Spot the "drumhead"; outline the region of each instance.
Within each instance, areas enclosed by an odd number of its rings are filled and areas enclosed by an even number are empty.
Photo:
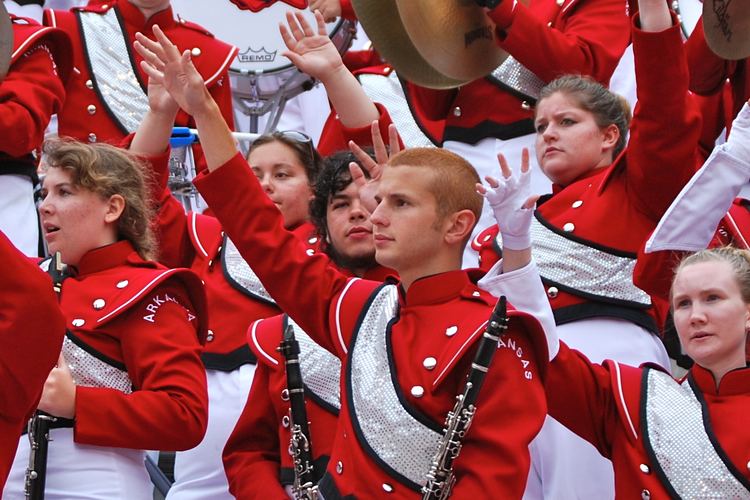
[[[281,73],[295,68],[289,59],[280,55],[286,48],[279,32],[279,23],[286,23],[285,15],[287,11],[301,11],[311,25],[315,26],[316,22],[313,13],[307,9],[301,10],[294,7],[296,0],[285,0],[270,2],[268,6],[256,0],[172,0],[173,11],[183,19],[194,22],[206,28],[219,39],[239,47],[239,53],[230,66],[230,72],[241,75],[261,75]],[[339,19],[326,25],[327,31],[339,50],[344,53],[350,43],[352,35],[346,32],[352,31],[350,23]]]

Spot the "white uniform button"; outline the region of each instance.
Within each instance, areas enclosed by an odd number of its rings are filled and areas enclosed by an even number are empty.
[[[290,420],[289,416],[285,415],[284,415],[282,419],[282,425],[284,428],[288,428],[290,424]]]
[[[209,342],[213,341],[214,337],[214,333],[213,331],[209,329],[207,333],[206,341]]]
[[[489,241],[492,237],[492,235],[491,234],[487,234],[483,239],[483,242],[485,242]]]
[[[315,251],[312,249],[307,249],[306,252],[307,255],[310,256],[314,255]]]
[[[428,370],[432,370],[436,367],[437,363],[436,358],[432,357],[428,357],[423,360],[423,367]]]
[[[583,201],[581,200],[577,200],[572,203],[572,208],[578,208],[583,205]]]
[[[315,244],[318,240],[318,238],[316,237],[312,237],[308,239],[308,243],[311,244]]]
[[[281,399],[284,401],[289,401],[289,393],[288,389],[283,389],[281,393]]]
[[[122,289],[128,286],[129,282],[128,280],[122,280],[117,283],[116,286],[118,289]]]
[[[109,5],[107,4],[102,4],[101,7],[102,10],[107,10],[109,7]]]
[[[643,490],[642,491],[641,496],[642,500],[650,500],[651,496],[651,494],[649,490],[645,489]]]
[[[92,133],[91,132],[88,136],[88,141],[91,143],[95,143],[97,140],[97,138],[96,134]]]
[[[96,310],[100,310],[104,308],[106,304],[106,303],[103,299],[99,298],[99,299],[94,300],[92,304],[94,309]]]
[[[575,228],[575,226],[574,224],[569,222],[569,223],[564,224],[563,229],[566,232],[573,232]]]
[[[558,294],[558,290],[556,287],[552,286],[547,289],[547,294],[549,298],[555,298]]]
[[[480,297],[481,293],[478,291],[474,291],[473,293],[472,291],[472,296],[476,297]]]
[[[562,7],[565,1],[566,0],[556,0],[556,3],[558,7]]]
[[[551,21],[547,23],[547,27],[551,28],[552,27],[552,23]]]
[[[393,492],[393,486],[387,483],[383,483],[382,485],[382,489],[387,493],[389,493]]]
[[[202,53],[201,49],[199,47],[195,47],[191,49],[191,54],[193,57],[197,57],[201,55]]]
[[[640,464],[639,469],[640,467],[641,472],[645,473],[643,474],[648,474],[650,473],[650,469],[648,465],[646,464]]]
[[[340,461],[338,461],[336,465],[336,471],[338,474],[342,474],[343,472],[343,463]]]
[[[85,322],[85,320],[84,319],[76,318],[77,319],[73,319],[72,322],[71,322],[74,327],[80,327],[84,326]]]
[[[424,388],[421,386],[413,386],[410,391],[412,396],[416,398],[421,398],[424,394]]]
[[[521,104],[521,108],[524,110],[528,110],[527,111],[531,109],[531,106],[529,102],[525,101],[524,100]]]
[[[89,79],[85,82],[85,86],[90,90],[93,90],[93,81]]]
[[[87,106],[87,111],[90,115],[94,115],[95,114],[97,110],[96,106],[92,104]]]
[[[750,469],[750,462],[749,460],[747,464],[746,464],[749,471]]]
[[[460,117],[462,114],[462,109],[458,106],[453,109],[453,115],[456,117]]]
[[[449,337],[451,337],[456,334],[458,330],[457,326],[449,326],[445,331],[445,335]]]

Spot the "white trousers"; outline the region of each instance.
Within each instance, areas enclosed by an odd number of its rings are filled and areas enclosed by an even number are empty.
[[[590,499],[605,500],[614,498],[614,474],[611,461],[601,456],[591,444],[579,437],[548,415],[540,432],[530,444],[531,464],[524,500],[553,499],[557,500]],[[558,335],[569,347],[582,351],[593,363],[600,363],[606,359],[612,359],[622,363],[637,366],[647,361],[657,363],[669,371],[670,365],[668,355],[659,338],[646,330],[628,321],[614,318],[592,318],[558,326]]]
[[[33,185],[28,177],[19,175],[0,175],[0,229],[20,251],[29,256],[38,256],[39,234],[37,212],[34,202]]]
[[[208,370],[207,374],[209,401],[209,416],[207,432],[202,442],[193,449],[176,453],[175,464],[175,482],[169,491],[166,499],[173,500],[233,499],[228,490],[228,484],[222,461],[222,451],[241,414],[247,400],[256,365],[246,364],[231,372]]]
[[[52,440],[49,444],[45,494],[45,500],[151,500],[153,489],[144,465],[145,452],[138,450],[84,445],[73,443],[73,428],[52,429],[50,433]],[[20,438],[18,449],[2,496],[2,500],[25,500],[24,487],[24,480],[29,458],[29,439],[25,435]]]

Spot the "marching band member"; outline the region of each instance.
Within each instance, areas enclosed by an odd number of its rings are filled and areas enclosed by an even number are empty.
[[[613,461],[617,497],[666,498],[743,498],[750,495],[750,470],[747,466],[750,434],[740,422],[746,411],[750,372],[746,357],[750,324],[750,254],[747,250],[728,247],[701,250],[684,258],[674,272],[665,272],[676,250],[692,250],[706,246],[737,190],[750,178],[750,151],[747,140],[750,129],[750,108],[744,107],[735,123],[735,130],[742,129],[742,139],[718,148],[671,206],[646,245],[645,266],[662,275],[672,274],[669,294],[675,325],[683,348],[696,362],[685,377],[675,380],[657,366],[647,363],[638,368],[607,359],[601,364],[593,363],[583,354],[560,341],[558,354],[551,360],[546,386],[550,413]],[[517,272],[497,275],[482,283],[498,294],[507,294],[526,310],[547,306],[534,265]],[[556,340],[554,325],[545,326],[549,342]]]
[[[291,325],[301,349],[299,356],[304,384],[307,419],[310,423],[310,441],[314,462],[315,482],[319,481],[326,468],[335,435],[336,419],[340,408],[339,379],[341,365],[338,359],[316,344],[288,317],[284,315],[257,321],[248,329],[248,342],[259,362],[245,409],[224,450],[223,459],[232,494],[239,499],[285,497],[294,484],[295,474],[292,458],[288,452],[291,435],[289,393],[284,358],[278,351],[285,327]],[[340,271],[368,279],[382,281],[390,271],[377,265],[374,259],[374,245],[368,211],[359,200],[358,192],[349,171],[349,163],[357,160],[351,153],[343,152],[326,159],[325,164],[315,183],[315,196],[311,202],[311,216],[324,251]]]
[[[34,186],[38,181],[36,173],[37,161],[36,154],[44,138],[44,132],[53,114],[59,111],[65,98],[64,84],[71,72],[70,42],[61,30],[43,27],[30,20],[10,15],[13,28],[13,49],[9,71],[0,84],[0,128],[3,132],[0,143],[0,229],[9,237],[16,247],[29,256],[41,255],[38,218],[34,201]]]
[[[85,142],[108,142],[117,144],[126,136],[136,131],[138,126],[148,109],[148,99],[145,90],[146,76],[139,67],[139,55],[131,50],[137,32],[150,33],[151,26],[159,24],[182,49],[191,50],[198,69],[206,81],[212,95],[219,104],[227,123],[233,126],[233,108],[228,71],[229,64],[237,53],[237,49],[216,39],[204,28],[180,18],[175,19],[169,0],[115,0],[106,2],[96,2],[67,11],[45,10],[44,23],[49,26],[59,27],[69,35],[73,43],[74,74],[66,88],[67,98],[58,118],[58,135],[73,137]],[[186,126],[192,124],[189,116],[181,113],[176,119],[175,125]],[[199,147],[196,152],[198,167],[203,167]]]
[[[120,499],[151,498],[152,488],[144,463],[146,449],[186,450],[199,442],[205,432],[207,416],[206,380],[200,361],[201,342],[205,339],[205,302],[199,279],[186,269],[169,270],[148,259],[156,254],[146,193],[146,179],[140,165],[123,151],[108,145],[86,145],[66,140],[45,146],[47,168],[43,186],[43,202],[39,211],[50,252],[60,252],[71,273],[62,283],[59,308],[65,317],[67,331],[58,366],[49,373],[38,408],[57,418],[51,425],[45,496],[48,500],[87,497]],[[29,463],[29,442],[23,435],[2,498],[24,499],[24,473]]]
[[[629,114],[617,97],[590,80],[574,76],[563,77],[544,87],[536,107],[537,155],[542,170],[556,184],[552,195],[541,198],[532,227],[535,256],[562,339],[597,362],[608,358],[635,365],[650,361],[669,368],[669,361],[658,334],[666,316],[665,303],[659,296],[651,296],[633,284],[632,275],[639,248],[693,172],[699,124],[687,91],[687,69],[678,25],[670,19],[668,8],[662,0],[641,1],[641,16],[634,19],[633,42],[639,98],[630,130],[630,142],[625,146]],[[550,419],[536,442],[534,468],[543,489],[537,496],[581,496],[596,498],[611,498],[614,485],[612,467],[591,447]],[[491,266],[497,259],[496,227],[480,235],[482,266]],[[663,65],[664,54],[670,54],[673,64]]]
[[[4,346],[0,353],[0,398],[2,402],[0,432],[0,489],[4,485],[14,457],[22,429],[39,401],[44,383],[58,358],[65,330],[65,320],[59,309],[50,278],[37,271],[32,263],[15,248],[5,235],[0,234],[0,259],[4,264],[4,275],[0,283],[0,337]]]
[[[230,132],[190,61],[189,52],[182,53],[155,27],[158,43],[142,40],[150,50],[148,74],[165,82],[176,101],[196,118],[211,174],[201,174],[195,183],[243,254],[284,310],[321,345],[348,363],[342,385],[345,389],[329,468],[320,485],[323,496],[389,493],[398,498],[417,498],[426,482],[432,459],[440,449],[441,425],[465,384],[475,343],[484,328],[495,300],[475,286],[476,276],[460,269],[461,255],[481,209],[482,198],[474,191],[478,176],[468,163],[450,152],[433,148],[408,150],[390,158],[384,169],[371,168],[378,205],[372,213],[377,262],[399,272],[400,282],[393,285],[351,278],[333,269],[325,257],[305,254],[303,246],[284,228],[277,208],[261,196],[261,187],[235,149]],[[478,410],[452,474],[457,478],[453,493],[458,497],[481,496],[490,491],[500,497],[517,498],[522,494],[528,468],[528,444],[541,426],[546,408],[540,396],[547,346],[537,336],[540,328],[535,318],[510,309],[510,323],[486,380],[489,391],[483,391],[477,403]],[[305,284],[290,289],[288,282]]]

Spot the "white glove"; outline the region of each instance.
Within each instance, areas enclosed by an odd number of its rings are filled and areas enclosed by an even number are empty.
[[[503,247],[512,250],[522,250],[531,247],[530,225],[533,214],[533,208],[523,208],[531,196],[531,177],[528,165],[528,152],[524,150],[521,173],[517,176],[513,173],[503,155],[497,155],[504,175],[499,179],[486,177],[488,185],[479,190],[488,202],[492,209],[501,234]]]

